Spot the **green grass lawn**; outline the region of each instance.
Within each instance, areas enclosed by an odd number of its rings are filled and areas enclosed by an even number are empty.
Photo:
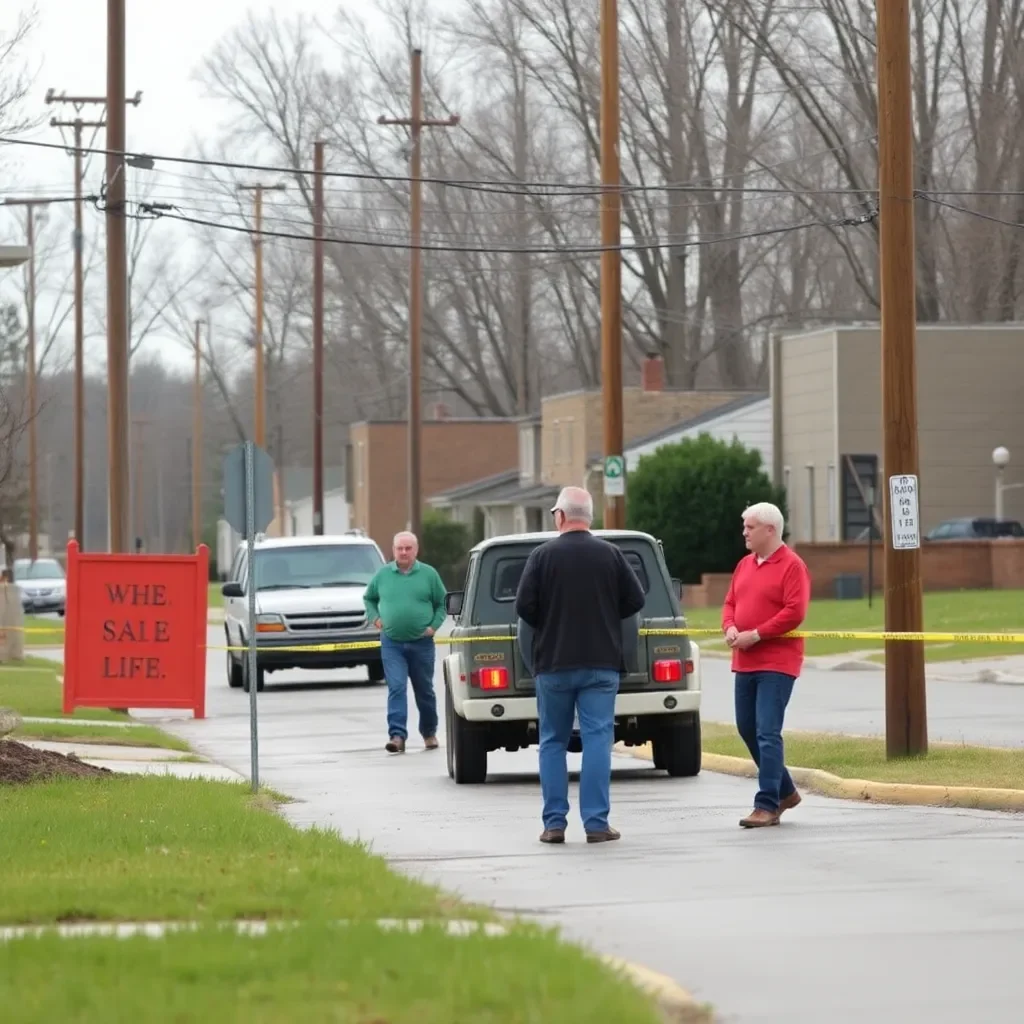
[[[923,598],[924,629],[942,632],[1024,632],[1024,590],[979,590],[924,593]],[[841,631],[875,631],[884,629],[884,598],[877,596],[869,609],[867,600],[816,600],[811,602],[804,628],[808,630]],[[929,644],[924,645],[928,661],[954,660],[1024,654],[1024,644]],[[874,660],[884,660],[883,641],[820,639],[807,639],[806,652],[808,656],[832,655],[854,651],[879,651]],[[720,629],[721,609],[684,609],[688,624],[698,628]],[[723,640],[709,637],[697,637],[698,642],[713,649],[727,650]]]
[[[580,949],[532,926],[514,925],[506,937],[449,937],[434,926],[412,934],[380,928],[380,918],[491,920],[490,910],[462,903],[432,887],[391,870],[384,860],[324,829],[295,830],[273,811],[266,796],[252,796],[246,785],[132,775],[4,788],[0,864],[4,887],[0,922],[19,923],[95,920],[197,920],[206,927],[156,939],[32,938],[0,943],[0,1000],[6,1021],[73,1020],[82,1024],[216,1020],[262,1024],[303,1020],[361,1024],[505,1024],[512,1022],[616,1020],[628,1024],[657,1024],[662,1019],[649,998]],[[251,918],[301,923],[261,936],[239,936],[215,923]]]
[[[27,614],[24,618],[24,626],[26,630],[25,642],[27,647],[62,647],[64,642],[64,619],[51,619]]]
[[[114,725],[90,724],[79,721],[69,721],[65,723],[25,723],[11,734],[15,739],[29,739],[78,744],[99,744],[132,747],[154,747],[187,752],[192,749],[186,742],[155,727],[143,725],[128,727]]]
[[[841,777],[875,781],[951,786],[974,786],[1015,789],[1024,789],[1024,749],[1010,750],[931,742],[926,756],[887,760],[884,739],[848,737],[830,734],[786,730],[784,734],[786,763],[791,766],[821,769]],[[732,724],[703,722],[703,751],[750,759],[750,755]]]
[[[222,588],[223,583],[210,583],[209,587],[208,604],[208,608],[222,608],[224,603],[223,599]]]
[[[0,706],[12,708],[27,717],[65,717],[69,720],[122,721],[129,719],[126,713],[99,708],[77,708],[71,716],[64,716],[62,710],[62,688],[56,677],[62,666],[48,659],[26,658],[23,662],[0,664]]]

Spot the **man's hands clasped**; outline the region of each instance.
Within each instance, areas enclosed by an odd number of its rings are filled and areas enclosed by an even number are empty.
[[[751,630],[741,631],[737,630],[735,626],[730,626],[725,633],[726,644],[731,648],[738,648],[742,650],[748,649],[758,642],[760,638],[757,630]]]

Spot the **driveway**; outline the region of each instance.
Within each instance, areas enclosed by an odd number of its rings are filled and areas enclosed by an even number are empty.
[[[536,751],[492,755],[490,780],[483,787],[457,786],[447,777],[443,750],[425,753],[414,738],[406,756],[385,755],[385,688],[358,682],[356,673],[317,673],[315,686],[301,673],[268,676],[268,688],[259,695],[261,779],[300,801],[283,809],[297,825],[333,826],[345,838],[366,840],[401,869],[474,899],[556,924],[577,940],[673,976],[699,999],[714,1003],[723,1021],[811,1024],[1017,1020],[1024,990],[1019,954],[1024,947],[1024,818],[994,813],[862,805],[809,795],[779,829],[746,832],[736,826],[753,797],[751,781],[706,773],[694,780],[671,780],[631,757],[616,756],[612,819],[624,834],[620,843],[587,847],[574,820],[565,848],[541,846]],[[222,652],[211,650],[208,662],[208,719],[198,722],[169,713],[138,711],[248,777],[249,768],[248,695],[227,689]],[[882,723],[878,689],[858,688],[854,673],[818,673],[800,682],[790,722],[796,727],[865,730],[870,722]],[[931,702],[941,731],[964,730],[977,740],[1013,733],[996,728],[1000,715],[1011,715],[1017,688],[963,684]],[[727,718],[730,708],[727,671],[708,661],[707,718]],[[221,643],[223,634],[212,628],[209,643]]]

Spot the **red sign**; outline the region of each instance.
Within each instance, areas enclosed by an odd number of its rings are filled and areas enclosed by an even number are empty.
[[[66,715],[76,707],[192,709],[196,718],[205,718],[205,682],[209,549],[201,544],[195,555],[164,555],[81,553],[74,539],[67,547],[67,596],[63,709]]]

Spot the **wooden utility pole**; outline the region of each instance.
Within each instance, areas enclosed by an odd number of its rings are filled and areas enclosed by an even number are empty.
[[[313,535],[322,535],[324,531],[323,432],[323,364],[324,300],[324,232],[325,228],[324,191],[324,143],[318,140],[314,145],[314,204],[313,329],[313,380],[314,418],[313,455]]]
[[[192,551],[196,550],[202,540],[202,461],[203,401],[201,359],[201,330],[202,320],[196,320],[194,327],[194,363],[193,428],[191,470],[192,496]]]
[[[74,535],[80,547],[84,551],[84,454],[85,442],[84,379],[84,281],[83,258],[84,243],[82,187],[83,183],[82,138],[84,128],[93,128],[94,134],[107,125],[105,120],[87,121],[76,115],[75,120],[67,121],[51,118],[50,127],[74,129],[74,139],[75,228],[74,237],[74,451]],[[107,96],[70,96],[65,93],[58,95],[52,87],[46,92],[45,103],[71,104],[79,116],[84,106],[106,106]],[[126,104],[137,106],[141,101],[141,92],[137,92],[134,97],[125,99]]]
[[[517,411],[520,416],[528,416],[532,405],[531,383],[530,332],[532,298],[528,230],[526,183],[528,167],[527,76],[517,68],[514,72],[515,80],[514,103],[514,164],[515,178],[521,184],[514,198],[516,234],[521,251],[517,257],[516,280],[516,297],[518,337],[517,382]]]
[[[29,521],[29,557],[34,562],[38,557],[38,527],[39,511],[38,507],[37,398],[36,337],[35,315],[36,295],[35,208],[48,205],[49,199],[5,199],[4,206],[25,206],[27,217],[27,245],[29,252],[26,295],[27,319],[26,384],[28,412],[27,432],[28,436]]]
[[[136,546],[136,550],[142,551],[145,547],[145,534],[146,530],[143,481],[143,430],[148,424],[148,420],[143,417],[134,417],[132,421],[134,429],[135,493],[134,511]]]
[[[600,118],[600,152],[602,192],[600,218],[602,252],[600,267],[603,425],[604,456],[621,456],[623,452],[623,412],[621,322],[621,272],[620,231],[621,203],[619,153],[619,57],[617,0],[601,0],[600,11],[601,87]],[[625,528],[625,496],[609,496],[605,486],[603,526],[607,529]]]
[[[256,446],[265,447],[265,366],[263,340],[264,303],[263,298],[263,243],[262,239],[263,197],[265,191],[286,191],[285,183],[269,185],[258,183],[251,185],[238,184],[238,191],[254,191],[254,210],[255,230],[253,236],[255,260],[255,328],[254,351],[255,364],[254,371],[254,439]]]
[[[108,426],[109,530],[111,553],[126,553],[131,550],[130,533],[129,412],[128,382],[129,366],[128,281],[125,160],[126,139],[125,78],[125,0],[107,0],[107,103],[105,220],[106,224]]]
[[[883,488],[886,515],[885,546],[885,630],[920,633],[923,628],[920,545],[915,345],[916,337],[912,95],[909,0],[888,0],[877,5],[877,42],[881,320],[884,452],[884,469],[890,485]],[[923,642],[899,640],[885,643],[886,693],[886,745],[889,758],[928,752]]]
[[[421,532],[422,498],[421,445],[422,421],[421,405],[422,375],[422,265],[421,236],[422,230],[421,133],[423,127],[456,127],[459,122],[459,115],[454,114],[444,119],[423,118],[422,81],[422,50],[414,49],[411,55],[411,117],[392,119],[382,115],[378,119],[379,125],[397,125],[409,127],[411,136],[410,161],[410,229],[411,237],[409,303],[409,370],[407,424],[408,454],[408,507],[407,528],[419,537]]]

